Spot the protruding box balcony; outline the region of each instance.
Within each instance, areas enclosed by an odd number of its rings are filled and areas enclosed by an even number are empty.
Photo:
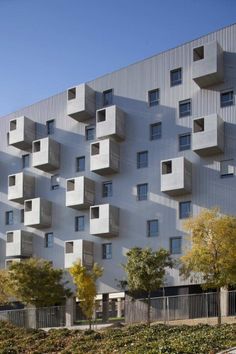
[[[31,150],[32,146],[32,142],[35,138],[35,134],[36,128],[35,122],[28,118],[24,116],[20,116],[22,117],[15,118],[10,120],[9,127],[9,145],[11,145],[19,149],[24,150]]]
[[[30,232],[22,230],[13,230],[15,231],[11,231],[7,232],[6,253],[6,257],[10,257],[23,258],[32,257],[33,253],[33,236]]]
[[[34,176],[28,175],[22,172],[19,173],[11,175],[8,176],[8,200],[20,203],[23,204],[25,199],[33,198],[35,195],[35,178]]]
[[[90,206],[94,204],[95,196],[95,182],[87,177],[81,176],[82,177],[77,177],[69,179],[67,179],[66,201],[66,206],[69,207],[77,209],[86,209],[90,207]]]
[[[201,156],[206,156],[223,153],[224,151],[224,122],[220,116],[216,114],[212,114],[207,116],[199,118],[194,119],[193,122],[192,146],[192,150]]]
[[[216,40],[209,43],[200,46],[193,49],[192,75],[193,80],[197,83],[199,87],[203,88],[223,82],[224,78],[223,50],[222,49]]]
[[[101,204],[103,205],[98,205],[90,207],[90,234],[97,236],[104,237],[113,237],[118,236],[119,232],[119,208],[109,204]]]
[[[33,144],[32,162],[32,166],[46,172],[50,172],[56,170],[60,167],[60,143],[59,143],[48,137],[42,139],[34,141]]]
[[[64,263],[65,268],[69,268],[72,267],[73,263],[74,263],[80,259],[82,265],[89,269],[91,269],[93,265],[94,261],[94,243],[90,241],[79,239],[80,240],[75,240],[65,241],[65,259],[64,257],[65,265]]]
[[[90,170],[100,175],[107,175],[115,173],[117,173],[119,170],[120,154],[119,147],[118,143],[115,142],[110,139],[105,139],[91,144],[90,161]]]
[[[96,133],[97,139],[111,137],[118,141],[121,141],[125,139],[125,117],[124,112],[115,105],[113,105],[96,111]]]
[[[95,91],[86,84],[81,84],[77,86],[69,89],[68,88],[67,95],[67,115],[79,122],[83,122],[91,118],[95,115]]]
[[[180,157],[172,159],[161,161],[161,191],[166,193],[171,196],[176,196],[191,193],[192,187],[192,165],[190,161],[183,157]]]
[[[52,205],[50,201],[40,198],[33,198],[35,199],[25,200],[24,205],[24,225],[40,229],[47,228],[51,227],[52,219]]]
[[[7,258],[5,261],[5,268],[8,269],[12,263],[16,262],[19,263],[25,260],[22,258]]]

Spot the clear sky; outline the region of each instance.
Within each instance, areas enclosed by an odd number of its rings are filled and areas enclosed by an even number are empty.
[[[6,114],[62,91],[75,84],[88,81],[102,75],[175,46],[236,22],[236,0],[0,0],[0,115]]]

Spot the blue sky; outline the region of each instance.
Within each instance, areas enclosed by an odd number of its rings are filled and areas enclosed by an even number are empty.
[[[90,80],[152,55],[236,22],[236,0],[65,0],[0,0],[0,115],[6,114],[62,91],[73,85]]]

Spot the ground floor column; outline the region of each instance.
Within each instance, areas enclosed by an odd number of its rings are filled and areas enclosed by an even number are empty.
[[[229,304],[229,295],[228,290],[229,289],[221,287],[223,288],[220,289],[220,296],[221,316],[223,317],[228,316]]]
[[[71,297],[66,299],[65,314],[65,318],[66,326],[69,327],[74,325],[75,317],[75,304],[76,306],[75,298]]]

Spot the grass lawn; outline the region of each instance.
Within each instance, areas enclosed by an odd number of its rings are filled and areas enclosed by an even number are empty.
[[[218,351],[229,347],[236,346],[236,324],[232,325],[223,325],[219,327],[212,327],[207,325],[189,326],[176,326],[154,325],[149,328],[144,325],[129,326],[122,328],[112,328],[97,332],[93,332],[77,330],[59,329],[55,329],[48,332],[41,330],[29,330],[17,328],[10,324],[5,322],[0,322],[0,354],[32,353],[37,354],[52,354],[56,353],[67,354],[114,354],[175,354],[214,354]]]

